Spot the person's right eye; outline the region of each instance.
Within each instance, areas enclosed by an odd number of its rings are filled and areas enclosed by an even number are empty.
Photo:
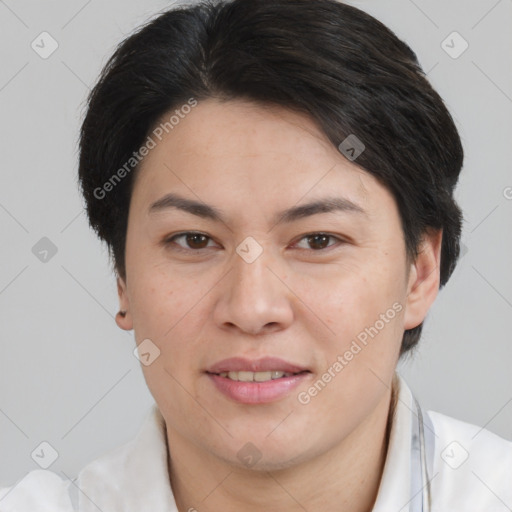
[[[177,234],[170,237],[165,240],[164,245],[169,247],[172,250],[182,251],[189,252],[197,252],[204,249],[209,247],[204,245],[206,240],[212,240],[211,238],[204,234],[196,232],[186,232]],[[188,248],[176,242],[176,240],[184,239],[184,243],[188,245]]]

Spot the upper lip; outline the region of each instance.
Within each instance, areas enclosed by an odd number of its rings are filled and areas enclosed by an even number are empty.
[[[238,371],[264,372],[267,371],[280,371],[288,373],[299,373],[305,371],[309,371],[307,368],[296,365],[275,357],[266,357],[256,360],[252,360],[241,357],[234,357],[219,361],[207,369],[207,373],[219,374],[223,372]]]

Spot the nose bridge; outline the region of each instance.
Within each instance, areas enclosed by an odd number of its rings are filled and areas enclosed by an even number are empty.
[[[247,332],[256,333],[270,324],[281,324],[281,327],[291,320],[291,310],[287,295],[287,289],[277,276],[279,265],[272,256],[272,250],[264,249],[262,245],[249,237],[237,247],[233,260],[233,268],[229,273],[222,292],[222,296],[217,304],[216,321],[220,324],[234,324],[240,329]]]
[[[253,238],[249,237],[237,247],[233,263],[234,265],[231,286],[233,293],[233,299],[240,301],[247,299],[259,301],[266,298],[265,296],[273,290],[274,285],[271,281],[276,279],[275,275],[271,272],[268,267],[272,267],[272,260],[269,249],[264,247]]]

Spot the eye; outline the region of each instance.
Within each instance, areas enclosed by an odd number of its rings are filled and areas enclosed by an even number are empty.
[[[304,236],[298,241],[306,240],[306,243],[313,247],[313,252],[318,252],[326,248],[336,244],[327,245],[328,239],[334,239],[341,243],[344,243],[344,241],[337,237],[324,233],[312,233]]]
[[[173,249],[180,251],[189,251],[191,250],[197,252],[202,249],[207,248],[207,241],[212,239],[209,237],[201,233],[191,232],[187,232],[172,236],[172,237],[165,240],[164,245],[177,245],[178,247]],[[188,247],[184,247],[181,245],[174,242],[179,239],[184,239]]]

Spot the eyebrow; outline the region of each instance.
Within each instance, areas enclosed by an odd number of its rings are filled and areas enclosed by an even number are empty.
[[[340,197],[326,197],[303,205],[294,207],[278,212],[273,219],[273,225],[277,224],[290,223],[304,218],[323,213],[339,212],[354,213],[367,215],[367,212],[359,205],[346,198]],[[225,214],[222,210],[205,203],[182,197],[176,194],[169,193],[152,204],[149,209],[150,215],[170,209],[177,209],[199,217],[217,222],[227,223]]]

